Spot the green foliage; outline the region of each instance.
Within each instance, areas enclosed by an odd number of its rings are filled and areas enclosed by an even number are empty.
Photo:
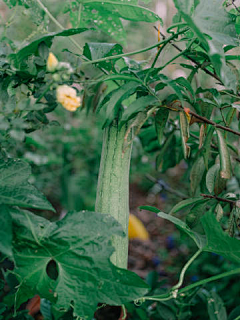
[[[113,234],[124,235],[118,223],[108,216],[86,211],[68,213],[65,218],[58,222],[52,223],[29,212],[12,210],[14,238],[13,240],[16,244],[14,250],[14,258],[16,262],[16,273],[20,283],[17,290],[16,297],[17,307],[35,292],[41,296],[53,301],[57,298],[56,307],[67,310],[73,301],[75,314],[90,320],[99,302],[104,301],[112,305],[119,305],[143,295],[147,289],[147,285],[136,275],[128,271],[117,268],[110,261],[110,257],[113,251],[109,241]]]
[[[15,12],[8,22],[2,26],[0,53],[0,186],[1,228],[0,232],[1,274],[0,289],[0,319],[32,319],[23,309],[25,302],[36,294],[41,296],[41,312],[47,319],[91,319],[99,303],[118,306],[126,303],[130,319],[216,319],[235,319],[239,314],[235,301],[227,296],[228,288],[235,286],[225,277],[239,274],[239,200],[240,179],[239,166],[239,73],[238,69],[239,57],[235,50],[239,45],[239,10],[234,3],[213,1],[174,0],[177,13],[165,36],[147,47],[129,53],[118,43],[107,42],[110,37],[125,45],[125,25],[121,21],[159,23],[161,19],[145,5],[140,7],[138,0],[111,1],[105,0],[68,1],[63,9],[54,2],[45,5],[39,0],[5,0],[6,5]],[[186,261],[181,271],[178,283],[169,289],[152,274],[146,279],[151,288],[135,274],[111,263],[112,255],[116,247],[116,235],[119,242],[127,238],[120,225],[121,217],[116,221],[110,216],[122,206],[122,195],[128,204],[128,186],[123,185],[123,177],[128,177],[128,171],[122,172],[118,182],[115,167],[119,170],[121,161],[130,152],[132,143],[138,135],[142,148],[141,155],[156,156],[156,174],[182,166],[187,187],[184,194],[157,182],[158,186],[184,200],[174,202],[168,215],[149,205],[142,207],[175,224],[182,234],[191,238],[199,250]],[[99,121],[106,132],[114,128],[118,144],[117,155],[109,137],[104,143],[103,155],[112,155],[109,162],[102,156],[103,173],[107,166],[112,178],[108,182],[104,176],[100,184],[110,190],[121,190],[123,194],[106,194],[107,202],[116,204],[107,212],[80,211],[86,206],[93,208],[93,199],[99,159],[95,154],[99,146]],[[14,14],[21,9],[37,26],[23,43],[8,39],[7,29],[15,23]],[[202,261],[205,269],[212,270],[196,283],[189,284],[182,288],[185,274],[190,265]],[[82,104],[74,116],[61,108],[60,104],[69,111],[75,98],[71,92],[82,98]],[[219,256],[225,262],[218,268],[205,259],[206,252]],[[47,67],[50,48],[59,58],[53,71]],[[153,50],[147,61],[140,61],[128,57]],[[169,77],[178,61],[185,75]],[[68,91],[62,101],[56,93],[63,84]],[[178,51],[176,55],[167,55],[170,47]],[[38,189],[54,202],[54,207]],[[131,302],[136,299],[141,305],[137,307]],[[61,13],[69,13],[71,26],[67,15],[62,18]],[[88,117],[87,121],[82,115],[85,110]],[[76,52],[66,39],[76,46]],[[126,226],[128,221],[125,217],[122,225]],[[221,280],[218,284],[211,284],[216,279]],[[54,32],[54,23],[60,31]],[[51,222],[42,216],[51,217]],[[62,36],[64,40],[58,48]],[[82,47],[78,42],[86,42]],[[58,220],[60,214],[65,218]]]
[[[121,19],[136,21],[155,22],[160,19],[157,15],[146,8],[138,6],[138,0],[111,1],[106,0],[102,1],[98,0],[94,0],[92,1],[74,1],[67,4],[65,8],[65,12],[70,14],[70,18],[71,22],[74,27],[87,27],[92,24],[95,27],[108,34],[115,39],[120,42],[125,43],[125,33]]]

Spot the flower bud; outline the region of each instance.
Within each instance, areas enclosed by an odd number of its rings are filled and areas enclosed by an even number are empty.
[[[56,69],[59,63],[58,60],[53,53],[50,52],[48,57],[47,64],[47,70],[50,72],[54,72]]]

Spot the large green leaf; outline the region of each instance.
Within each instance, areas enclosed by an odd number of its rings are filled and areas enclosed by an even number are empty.
[[[236,91],[236,83],[237,85],[236,77],[229,67],[226,64],[223,48],[223,45],[231,45],[235,47],[239,45],[235,28],[235,24],[230,14],[226,12],[222,5],[222,2],[217,0],[203,0],[199,1],[197,6],[194,11],[190,10],[192,6],[192,1],[190,2],[186,0],[174,0],[175,5],[188,25],[195,33],[201,42],[208,54],[215,69],[217,74],[228,88]]]
[[[147,291],[148,286],[134,273],[114,266],[110,261],[110,257],[114,251],[110,241],[113,235],[124,236],[121,226],[111,216],[86,211],[69,213],[60,221],[52,223],[27,211],[16,211],[12,214],[14,230],[14,256],[16,263],[15,271],[18,276],[20,283],[16,296],[18,305],[23,301],[22,292],[37,293],[43,298],[56,299],[55,307],[67,310],[73,304],[75,315],[90,320],[99,302],[114,305],[120,305],[144,295]],[[25,294],[25,299],[29,298]]]
[[[114,43],[86,43],[84,47],[84,49],[83,54],[90,60],[96,60],[105,57],[119,54],[123,53],[122,50],[122,46],[118,44]],[[99,63],[99,66],[107,70],[113,70],[113,67],[116,61],[117,60],[112,60],[110,61],[106,61]]]
[[[201,218],[201,220],[207,239],[207,244],[203,249],[204,251],[213,252],[218,254],[226,258],[235,262],[240,263],[240,241],[234,238],[230,237],[227,233],[222,230],[221,226],[212,213],[208,212]]]
[[[9,58],[13,63],[15,67],[17,67],[22,63],[24,59],[31,55],[36,54],[37,54],[39,45],[44,42],[49,48],[52,44],[52,40],[53,42],[54,37],[58,37],[61,36],[65,37],[81,33],[87,30],[89,30],[85,28],[71,28],[73,29],[62,30],[64,31],[50,33],[40,37],[37,39],[26,45],[17,52],[18,53],[11,54],[8,56]]]
[[[4,205],[1,205],[0,208],[0,222],[1,226],[0,231],[0,252],[5,255],[9,257],[13,256],[12,255],[12,219],[10,214],[9,207]]]
[[[154,22],[161,19],[155,13],[146,8],[142,7],[138,5],[138,0],[112,0],[114,1],[106,0],[79,0],[76,2],[71,2],[67,7],[65,11],[70,13],[71,22],[74,27],[88,27],[89,25],[93,25],[97,28],[111,36],[115,39],[120,42],[125,43],[125,32],[122,23],[121,18],[128,20],[137,21]]]
[[[0,165],[0,205],[4,204],[18,206],[26,208],[33,208],[38,209],[55,211],[52,206],[43,195],[43,194],[28,182],[29,177],[31,173],[31,167],[27,163],[20,160],[15,160],[11,159],[6,162],[2,162]]]

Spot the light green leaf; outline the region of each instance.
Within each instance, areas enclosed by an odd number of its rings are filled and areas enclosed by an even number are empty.
[[[221,178],[226,179],[230,179],[231,177],[231,166],[230,155],[227,146],[226,140],[221,130],[216,130],[218,139],[218,143],[220,154],[220,174]]]
[[[215,186],[216,181],[220,171],[220,165],[218,164],[214,164],[208,171],[206,177],[206,184],[207,188],[210,193],[213,193]]]
[[[189,157],[190,153],[190,148],[187,144],[188,139],[190,135],[189,130],[189,124],[188,120],[184,111],[180,111],[179,114],[180,125],[180,129],[182,141],[182,145],[184,157],[185,159]]]
[[[116,267],[110,261],[110,257],[114,251],[111,245],[111,239],[113,235],[123,236],[122,226],[110,216],[98,213],[85,211],[68,213],[60,222],[50,222],[27,211],[17,211],[12,214],[14,230],[14,256],[16,263],[15,271],[20,281],[16,297],[18,304],[22,292],[34,291],[42,297],[55,301],[55,308],[68,310],[72,304],[76,315],[85,319],[91,319],[98,303],[106,303],[112,305],[120,305],[126,302],[131,301],[145,294],[148,287],[137,275],[127,270]]]
[[[12,219],[10,213],[10,209],[8,206],[4,205],[0,205],[0,226],[1,224],[0,233],[0,252],[4,255],[9,256],[7,257],[12,257]]]
[[[202,197],[194,197],[196,198],[191,198],[183,200],[175,205],[171,210],[169,213],[170,214],[176,213],[177,212],[189,206],[196,204],[201,203],[205,201]]]
[[[169,113],[169,109],[166,107],[160,107],[157,112],[155,118],[155,126],[157,134],[157,137],[160,145],[162,145],[163,141],[163,135],[166,124],[168,119]]]
[[[54,37],[58,37],[61,36],[65,37],[81,33],[89,29],[84,28],[75,28],[77,29],[71,28],[73,29],[69,29],[59,32],[55,32],[47,34],[38,38],[22,48],[17,53],[11,54],[8,57],[13,63],[16,68],[20,66],[24,59],[31,55],[36,54],[37,54],[38,48],[41,43],[45,43],[46,46],[49,47],[52,45],[52,40],[53,42]]]
[[[47,200],[40,191],[39,191],[33,186],[28,182],[29,177],[31,173],[31,167],[25,162],[18,160],[9,159],[7,162],[2,162],[0,165],[0,205],[4,204],[36,209],[47,210],[55,211],[51,204]]]
[[[173,223],[182,231],[192,238],[198,247],[200,249],[204,247],[205,247],[205,237],[191,230],[188,225],[179,219],[171,215],[163,213],[158,209],[154,207],[148,206],[141,206],[140,209],[145,210],[147,210],[156,213],[159,217],[167,220]]]
[[[93,25],[98,29],[106,33],[115,39],[119,42],[126,43],[125,36],[125,32],[122,24],[121,19],[136,21],[155,22],[161,19],[155,13],[146,8],[139,6],[137,0],[122,1],[118,0],[111,1],[109,0],[82,0],[78,3],[74,2],[70,3],[65,11],[70,13],[71,22],[74,27],[88,27],[89,25]]]
[[[229,260],[240,263],[240,241],[234,238],[230,237],[227,233],[223,231],[220,225],[213,214],[208,212],[201,218],[201,222],[203,226],[205,233],[207,237],[207,243],[203,250],[209,252],[213,252],[222,256]]]

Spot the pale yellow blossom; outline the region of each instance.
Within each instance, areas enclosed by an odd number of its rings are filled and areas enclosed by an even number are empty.
[[[47,64],[47,70],[50,72],[54,72],[56,69],[59,63],[58,60],[53,53],[50,52],[48,57]]]
[[[75,89],[66,85],[59,85],[57,89],[57,101],[62,104],[63,107],[69,111],[76,111],[77,108],[80,107],[81,103],[81,98],[77,96],[77,93]]]

